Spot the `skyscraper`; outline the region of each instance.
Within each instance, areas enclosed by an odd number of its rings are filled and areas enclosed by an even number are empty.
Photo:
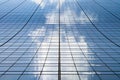
[[[0,80],[120,80],[120,0],[0,0]]]

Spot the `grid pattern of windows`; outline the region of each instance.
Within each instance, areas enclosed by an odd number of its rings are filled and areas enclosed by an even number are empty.
[[[119,0],[0,0],[0,80],[120,80],[120,8],[120,4]]]

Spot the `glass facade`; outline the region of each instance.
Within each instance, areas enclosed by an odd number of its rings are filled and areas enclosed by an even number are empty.
[[[0,80],[120,80],[120,0],[0,0]]]

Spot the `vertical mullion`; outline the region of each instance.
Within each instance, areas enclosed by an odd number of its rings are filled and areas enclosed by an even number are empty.
[[[59,31],[58,35],[59,33],[58,39],[59,37],[59,43],[58,44],[59,50],[58,54],[59,52],[58,59],[58,80],[61,80],[61,56],[60,52],[61,54],[60,49],[60,0],[59,1],[58,5],[59,3]]]

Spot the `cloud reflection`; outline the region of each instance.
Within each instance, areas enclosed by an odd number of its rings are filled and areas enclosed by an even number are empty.
[[[33,2],[37,4],[41,4],[39,3],[43,0],[30,0]]]
[[[82,10],[80,13],[80,16],[78,17],[80,21],[81,24],[89,23],[90,22],[88,18],[86,16]],[[88,14],[90,15],[86,15],[89,16],[90,20],[93,21],[97,21],[97,17],[94,16],[96,15],[94,15]],[[77,16],[76,17],[77,19]]]
[[[34,41],[34,43],[36,43],[38,49],[41,43],[41,41],[39,37],[41,36],[45,36],[46,29],[43,25],[41,29],[37,29],[34,31],[32,31],[27,35],[31,37],[32,41]]]
[[[41,9],[44,9],[46,3],[46,1],[43,1],[43,0],[31,0],[34,3],[38,5],[40,4]],[[42,3],[41,2],[42,2]],[[40,3],[41,3],[41,4]]]
[[[38,52],[38,58],[39,56],[41,57],[45,57],[49,47],[49,43],[45,42],[41,42],[41,39],[40,41],[39,37],[44,36],[45,36],[46,31],[46,29],[48,33],[52,33],[45,37],[49,39],[50,36],[51,38],[52,34],[53,31],[49,30],[47,30],[45,26],[40,27],[42,28],[35,29],[35,30],[30,32],[28,35],[30,38],[31,36],[32,41],[34,41],[34,44],[35,42],[37,48],[40,48]],[[82,50],[83,48],[83,52],[86,53],[86,58],[87,57],[89,57],[89,55],[87,55],[88,52],[89,54],[89,48],[85,38],[85,36],[80,35],[76,38],[79,38],[79,40],[77,43],[76,40],[75,36],[70,33],[67,37],[65,36],[64,35],[61,39],[61,41],[63,37],[65,41],[66,42],[61,42],[61,45],[66,45],[66,43],[68,43],[67,41],[69,40],[69,43],[73,43],[77,45],[78,47],[75,48],[79,48],[79,45]],[[52,75],[45,76],[47,75],[43,75],[41,79],[43,80],[47,80],[48,78],[52,80],[54,78],[50,76]],[[38,63],[38,67],[39,66],[41,66],[39,63],[44,62],[45,59],[38,59],[38,60],[33,62]],[[78,68],[78,70],[89,71],[89,65],[88,67],[84,67]],[[85,77],[83,76],[81,77],[85,80],[89,80],[90,77],[91,79],[91,75],[86,75]],[[64,70],[70,71],[75,69],[71,68],[73,67],[69,67],[65,68],[64,66]],[[45,70],[46,71],[53,70],[48,67],[45,67],[44,71]],[[82,63],[80,62],[84,63],[87,63],[87,61],[82,60],[84,61],[82,61],[80,60],[75,63],[79,63],[77,62]],[[35,68],[34,70],[38,70],[38,71],[42,69],[40,67],[40,69],[36,67]],[[65,78],[67,80],[70,78],[66,76],[62,77]],[[47,63],[53,63],[52,61],[48,61],[47,59]],[[68,54],[70,55],[65,55],[69,57],[72,55]],[[49,66],[53,66],[53,64],[49,64]],[[77,77],[73,75],[74,78],[78,78]],[[80,50],[77,51],[76,49],[76,52],[80,52]],[[67,61],[63,61],[67,63],[69,62]],[[84,64],[79,64],[80,66]],[[70,48],[73,48],[71,45]],[[92,57],[91,61],[93,59]],[[55,32],[57,32],[56,30]],[[40,45],[41,43],[41,47]],[[80,54],[82,54],[81,52]],[[94,54],[93,52],[92,54]],[[64,32],[64,29],[63,30]]]
[[[83,24],[90,23],[89,19],[87,18],[83,11],[80,11],[80,13],[77,13],[73,10],[68,8],[67,10],[66,10],[62,13],[61,13],[60,17],[61,15],[61,21],[60,19],[61,23],[72,24],[70,23],[75,24],[76,24],[77,21],[78,23]],[[97,17],[93,16],[95,15],[90,14],[88,15],[91,21],[97,21]]]
[[[54,3],[58,4],[54,6],[54,11],[51,11],[47,13],[45,13],[46,20],[45,23],[42,23],[43,26],[41,28],[35,29],[36,30],[30,32],[28,35],[36,45],[37,47],[35,48],[41,48],[38,51],[38,56],[44,56],[45,58],[46,53],[48,52],[49,46],[50,43],[46,41],[49,41],[51,36],[52,36],[54,32],[57,33],[58,31],[58,29],[55,30],[57,31],[47,30],[45,25],[46,24],[56,24],[56,23],[58,24],[59,13],[54,12],[57,11],[58,11],[59,5],[57,2],[57,0],[50,0],[49,2],[52,4],[48,4],[52,6],[53,2]],[[68,6],[68,9],[63,11],[63,13],[62,11],[60,15],[61,19],[60,17],[60,22],[65,24],[66,26],[64,27],[70,27],[71,22],[72,24],[76,24],[76,22],[79,22],[81,24],[85,24],[90,22],[88,18],[86,16],[83,11],[77,12],[73,10],[75,9],[70,9]],[[90,56],[88,55],[86,54],[88,53],[90,52],[89,47],[86,41],[85,41],[86,36],[82,35],[76,36],[81,40],[77,41],[76,40],[75,36],[71,33],[73,31],[70,31],[68,35],[67,33],[67,38],[66,35],[65,37],[66,33],[62,33],[61,38],[61,44],[66,45],[66,44],[69,39],[69,43],[75,43],[78,47],[75,48],[79,49],[79,47],[80,45],[80,47],[86,55],[88,57]],[[96,19],[98,18],[93,15],[89,14],[88,17],[89,15],[90,20],[94,21],[98,20]],[[44,80],[48,80],[48,76],[49,78],[49,79],[53,80],[53,78],[49,75],[46,77],[44,74],[41,79]],[[88,67],[84,67],[78,68],[81,70],[88,71],[90,70],[89,65]],[[41,36],[45,36],[42,39],[46,38],[48,40],[43,42],[40,39]],[[64,7],[62,6],[65,2],[65,0],[61,0],[60,8]],[[70,67],[66,67],[68,68],[64,68],[64,69],[69,71],[73,69]],[[89,75],[85,77],[82,78],[85,80],[89,80]],[[35,62],[38,63],[36,62],[40,63],[38,62],[44,62],[44,59],[43,60],[39,59]],[[85,61],[78,60],[80,61],[76,61],[78,62],[87,63],[87,61],[83,60]],[[76,51],[78,50],[73,50],[74,53],[74,51],[76,52],[80,52],[81,55],[83,53],[79,51],[81,50]],[[67,80],[69,80],[69,77],[65,76],[67,77],[63,77]],[[47,66],[44,70],[50,70]],[[35,3],[38,3],[39,1],[40,0],[35,0]],[[48,63],[52,63],[52,61],[47,61]],[[46,36],[46,31],[49,35]],[[61,33],[63,30],[63,32],[66,30],[62,29]],[[53,67],[53,64],[51,64],[48,66],[52,65]],[[80,66],[84,64],[79,64]],[[71,55],[67,55],[65,56],[69,56]],[[43,9],[46,7],[41,8]],[[73,76],[74,78],[74,75],[70,75]],[[76,25],[71,25],[74,26]],[[58,42],[58,37],[57,40]],[[53,42],[54,43],[55,39]],[[95,53],[90,53],[93,54]],[[43,4],[45,4],[44,2]],[[56,35],[55,33],[54,35]],[[65,62],[67,62],[66,60]],[[39,64],[38,66],[40,66]],[[61,26],[62,28],[62,25]],[[78,32],[79,34],[79,31]],[[79,46],[78,45],[79,43]]]

